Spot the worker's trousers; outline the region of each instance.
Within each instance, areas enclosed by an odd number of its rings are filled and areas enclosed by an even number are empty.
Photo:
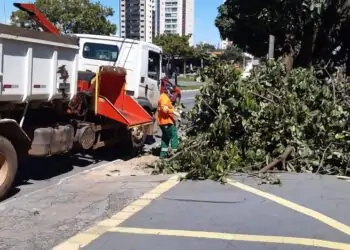
[[[168,153],[169,147],[169,143],[173,151],[176,151],[178,147],[179,143],[179,141],[177,133],[177,129],[175,125],[174,124],[170,124],[168,125],[160,125],[161,130],[162,132],[161,143],[161,147],[160,158],[164,158],[169,156],[169,151]]]

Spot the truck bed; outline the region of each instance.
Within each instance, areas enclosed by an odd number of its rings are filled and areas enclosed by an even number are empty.
[[[53,42],[62,43],[72,45],[79,45],[79,41],[77,37],[73,36],[62,35],[58,36],[55,35],[50,33],[32,30],[22,28],[8,25],[0,24],[0,34],[5,34],[14,36],[18,37],[22,37],[35,39],[48,41]]]
[[[70,98],[76,93],[77,85],[77,78],[78,56],[79,48],[77,38],[66,36],[57,36],[49,33],[25,29],[17,27],[4,25],[0,24],[0,102],[24,102],[29,100],[46,101],[63,98],[64,95]]]

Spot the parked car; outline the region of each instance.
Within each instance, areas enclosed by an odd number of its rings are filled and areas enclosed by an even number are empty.
[[[179,105],[181,102],[181,89],[173,83],[166,77],[163,77],[161,80],[161,85],[160,92],[163,93],[167,87],[171,89],[171,94],[170,98],[174,106],[175,105]]]

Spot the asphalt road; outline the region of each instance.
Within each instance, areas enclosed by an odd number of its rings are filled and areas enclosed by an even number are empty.
[[[194,103],[195,97],[198,92],[197,90],[193,90],[191,91],[187,91],[182,93],[182,99],[181,97],[182,102],[186,107],[186,109],[187,111],[191,109],[193,107]]]
[[[195,182],[189,181],[178,183],[172,180],[143,195],[141,198],[119,212],[66,242],[60,246],[67,247],[69,243],[72,248],[81,245],[87,250],[112,250],[116,249],[131,250],[161,250],[165,249],[174,250],[218,250],[237,249],[248,250],[293,249],[297,250],[308,249],[350,249],[350,220],[348,216],[350,201],[348,194],[349,183],[338,180],[334,177],[319,177],[314,175],[280,174],[284,186],[259,186],[259,180],[253,179],[246,176],[231,176],[231,181],[225,185],[209,181]]]
[[[10,199],[14,199],[50,185],[57,183],[60,181],[70,177],[83,171],[87,171],[91,169],[97,168],[107,163],[118,159],[123,160],[123,156],[119,153],[114,151],[114,149],[102,149],[90,154],[78,154],[71,156],[63,156],[51,157],[44,159],[38,159],[32,158],[27,160],[22,165],[17,182],[16,188],[14,189]],[[195,96],[199,91],[184,91],[182,97],[182,101],[186,106],[188,111],[193,105]],[[160,143],[160,139],[158,137],[155,144]],[[147,147],[153,147],[153,145]]]

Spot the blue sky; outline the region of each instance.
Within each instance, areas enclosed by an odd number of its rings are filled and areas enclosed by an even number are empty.
[[[203,42],[207,42],[216,45],[219,43],[220,39],[219,33],[214,23],[218,11],[217,10],[218,6],[223,3],[223,0],[195,0],[195,12],[194,39],[195,43]],[[33,2],[33,0],[0,0],[1,5],[0,10],[0,15],[1,19],[0,22],[4,22],[9,19],[10,13],[14,10],[13,3],[16,2]],[[99,0],[103,4],[112,7],[115,11],[115,15],[111,19],[111,21],[119,26],[119,0]]]

